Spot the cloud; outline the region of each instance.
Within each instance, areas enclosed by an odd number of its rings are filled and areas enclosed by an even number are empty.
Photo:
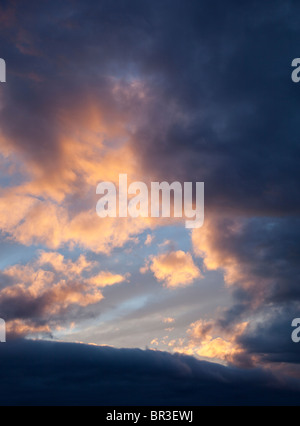
[[[291,325],[293,319],[296,318],[299,311],[299,304],[290,304],[281,306],[275,305],[271,308],[261,312],[261,318],[249,324],[247,328],[238,336],[236,340],[239,346],[243,348],[243,356],[238,358],[243,362],[254,358],[257,364],[265,365],[273,369],[282,369],[289,373],[295,377],[300,377],[300,346],[292,341],[291,335],[294,328]]]
[[[37,264],[42,266],[43,265],[50,265],[56,272],[61,273],[69,277],[69,278],[73,278],[80,275],[84,271],[89,271],[98,264],[96,262],[89,261],[82,253],[76,261],[72,261],[71,259],[65,259],[61,253],[55,252],[51,252],[41,251],[37,260]]]
[[[18,195],[22,189],[13,187],[3,192],[0,201],[0,226],[2,230],[10,239],[26,246],[35,245],[42,245],[51,249],[58,249],[66,246],[72,248],[76,246],[108,254],[116,247],[121,247],[128,242],[133,241],[136,235],[148,228],[153,228],[159,224],[150,218],[139,218],[135,219],[129,218],[99,218],[96,213],[96,198],[94,204],[94,208],[90,208],[90,200],[87,206],[83,205],[80,212],[72,212],[73,207],[68,208],[68,203],[61,204],[29,195]]]
[[[77,260],[65,259],[61,253],[41,251],[37,259],[25,265],[14,265],[6,268],[2,274],[2,284],[0,294],[0,308],[2,317],[8,322],[8,332],[14,336],[19,333],[33,335],[37,333],[40,335],[44,331],[48,333],[52,330],[55,331],[59,325],[67,324],[75,320],[78,314],[78,309],[99,303],[104,297],[100,289],[120,283],[128,279],[128,275],[124,276],[107,271],[94,272],[99,268],[99,264],[88,260],[83,254]]]
[[[16,8],[14,3],[13,2],[9,2],[6,6],[7,7],[1,6],[0,7],[0,19],[1,27],[10,27],[15,23],[16,15],[15,17],[16,12]]]
[[[196,253],[203,258],[205,267],[209,270],[223,270],[225,280],[232,292],[233,298],[233,304],[220,312],[213,323],[206,324],[213,330],[219,330],[220,336],[231,336],[229,341],[234,343],[237,350],[232,355],[230,362],[246,365],[272,365],[272,368],[285,368],[289,371],[293,363],[293,374],[299,374],[298,360],[299,352],[298,346],[291,341],[291,321],[296,317],[300,307],[299,291],[297,278],[299,274],[299,251],[297,247],[299,238],[299,218],[217,218],[207,221],[201,232],[195,231],[192,238]],[[247,322],[247,327],[240,328],[241,324]]]
[[[90,210],[92,211],[83,212],[71,219],[65,230],[65,241],[79,246],[80,247],[87,248],[96,252],[102,252],[108,254],[110,254],[114,248],[121,247],[128,242],[135,241],[135,236],[142,232],[148,228],[155,227],[157,224],[152,220],[140,218],[134,219],[129,217],[127,218],[99,218],[96,214],[96,210]]]
[[[164,352],[134,349],[117,349],[65,343],[18,340],[1,345],[0,357],[1,383],[0,387],[1,405],[102,405],[106,406],[127,405],[201,406],[206,405],[294,405],[299,399],[300,386],[299,381],[287,379],[283,376],[277,378],[269,372],[259,369],[249,371],[241,369],[225,367],[215,364],[197,360],[191,357],[177,354],[172,355]]]
[[[297,347],[288,345],[288,323],[299,310],[299,200],[298,93],[290,77],[290,63],[298,51],[300,5],[292,1],[268,3],[254,1],[242,6],[235,1],[205,0],[198,2],[151,1],[111,2],[78,1],[64,4],[55,0],[49,6],[35,0],[30,2],[6,2],[0,9],[1,54],[7,60],[8,82],[0,88],[0,135],[1,163],[6,165],[1,174],[0,226],[3,239],[28,246],[35,244],[51,250],[74,248],[108,254],[163,222],[147,220],[100,220],[96,215],[96,184],[103,179],[116,182],[119,172],[127,172],[131,180],[205,181],[206,224],[192,236],[195,253],[203,260],[205,275],[209,277],[211,271],[222,271],[233,301],[226,309],[218,310],[210,333],[201,337],[208,339],[205,352],[210,356],[230,352],[233,360],[232,346],[242,349],[241,357],[276,363],[296,359]],[[12,321],[22,321],[31,330],[43,330],[45,317],[75,317],[74,309],[97,303],[103,295],[101,285],[121,282],[120,275],[97,270],[94,285],[90,281],[90,266],[79,260],[73,265],[56,254],[39,264],[19,265],[1,273],[1,308]],[[201,272],[190,254],[169,247],[169,253],[151,258],[141,272],[152,271],[156,279],[168,287],[188,286],[201,277]],[[246,322],[251,324],[241,332],[237,326]],[[286,350],[279,351],[280,341]],[[278,335],[271,325],[277,324]]]
[[[196,254],[204,259],[204,264],[207,270],[214,270],[223,269],[225,282],[230,285],[236,283],[247,288],[252,285],[251,276],[245,268],[248,261],[251,266],[252,262],[251,257],[245,256],[240,251],[241,244],[239,240],[243,239],[243,244],[248,236],[244,235],[248,222],[242,219],[215,217],[214,219],[207,219],[205,224],[201,230],[195,230],[192,235],[193,246]],[[256,247],[257,251],[257,258],[259,255],[259,247]],[[249,243],[249,251],[254,249]],[[248,246],[243,246],[245,251]]]
[[[145,243],[146,246],[151,245],[154,239],[154,236],[150,234],[148,234],[146,238]]]
[[[214,320],[207,321],[202,319],[191,324],[187,332],[188,338],[182,339],[174,340],[171,345],[174,351],[191,355],[198,355],[201,359],[205,359],[230,364],[234,364],[248,368],[254,366],[254,360],[249,356],[246,363],[246,356],[243,360],[243,364],[241,355],[244,355],[244,349],[239,342],[239,337],[242,335],[248,324],[245,322],[236,325],[229,330],[225,330]]]
[[[207,221],[201,232],[195,231],[192,237],[195,252],[204,259],[204,264],[208,270],[223,269],[225,282],[232,287],[235,295],[245,306],[260,307],[267,303],[275,303],[284,304],[288,302],[299,302],[299,290],[294,277],[299,276],[299,252],[297,248],[297,243],[299,236],[299,218],[228,218],[224,217]]]
[[[180,250],[172,252],[151,257],[149,265],[141,269],[141,273],[145,273],[149,268],[154,274],[155,278],[159,281],[164,282],[167,287],[172,288],[180,287],[189,285],[193,283],[195,279],[202,277],[200,270],[195,264],[190,253],[186,253]]]
[[[51,327],[47,324],[35,324],[34,321],[28,320],[16,320],[6,323],[6,332],[10,339],[16,339],[22,337],[34,336],[35,337],[39,336],[42,337],[52,337]]]
[[[93,277],[88,280],[89,283],[98,287],[104,287],[109,286],[120,283],[126,280],[129,276],[127,273],[127,276],[123,276],[119,274],[112,274],[111,272],[107,271],[102,271],[97,275]]]
[[[153,96],[148,108],[148,119],[137,129],[135,140],[139,146],[144,168],[166,180],[204,181],[206,186],[206,211],[253,215],[299,214],[299,206],[294,188],[299,180],[299,171],[296,164],[297,146],[295,139],[297,124],[294,112],[297,104],[296,96],[290,76],[290,63],[298,49],[294,35],[295,28],[293,14],[299,12],[299,6],[291,2],[274,4],[271,11],[265,4],[250,3],[242,11],[233,0],[229,8],[220,1],[209,2],[205,1],[200,4],[192,4],[186,7],[178,4],[166,18],[163,5],[161,11],[165,29],[153,34],[153,49],[147,54],[151,59],[151,76],[158,74]],[[189,32],[180,32],[175,24],[180,16],[182,28],[190,28]],[[283,105],[278,99],[287,99]],[[274,40],[278,40],[278,46],[274,47]],[[216,24],[219,31],[212,31]],[[215,13],[216,9],[218,13],[217,23]],[[266,25],[269,31],[266,37]]]
[[[107,175],[115,174],[114,164],[121,168],[121,158],[128,171],[138,166],[146,176],[162,176],[164,180],[206,181],[206,198],[211,210],[272,214],[299,212],[296,189],[299,176],[295,138],[297,131],[297,98],[289,74],[290,63],[297,49],[297,25],[293,24],[300,7],[293,2],[277,3],[270,8],[264,4],[249,4],[243,10],[232,0],[232,8],[217,0],[213,4],[207,0],[197,4],[169,6],[171,2],[123,5],[119,0],[113,6],[79,2],[72,6],[44,8],[35,2],[29,11],[25,4],[19,4],[17,15],[8,11],[17,7],[8,7],[3,16],[13,15],[15,20],[5,19],[9,27],[1,30],[4,41],[3,51],[10,64],[11,83],[1,95],[1,128],[5,143],[25,161],[32,176],[31,189],[38,185],[58,200],[76,191],[84,184],[104,175],[105,167],[109,166]],[[58,25],[60,35],[50,40],[46,35],[52,31],[53,21]],[[33,73],[44,80],[28,78]],[[287,103],[280,103],[280,99],[289,99]],[[218,32],[210,30],[217,25]],[[267,160],[271,151],[272,161]]]
[[[87,66],[92,75],[75,74],[66,70],[54,75],[44,67],[45,55],[39,55],[32,61],[40,64],[43,70],[39,75],[44,81],[41,89],[41,81],[27,77],[34,71],[24,69],[24,48],[16,54],[16,62],[20,61],[20,68],[16,69],[14,61],[9,59],[11,83],[6,85],[0,99],[0,120],[1,124],[0,141],[1,152],[10,167],[5,183],[1,189],[0,218],[0,227],[11,239],[25,245],[37,244],[53,249],[76,245],[99,252],[109,253],[113,248],[122,246],[137,234],[153,226],[150,220],[100,220],[96,214],[96,185],[102,181],[118,182],[119,173],[126,173],[131,181],[142,180],[143,171],[130,141],[131,136],[130,123],[133,127],[139,106],[147,102],[147,86],[139,77],[130,80],[99,69],[98,76],[92,71],[94,60],[91,54]],[[39,37],[32,36],[32,27],[24,29],[25,19],[20,26],[24,33],[31,35],[30,39],[36,41]],[[12,114],[15,118],[15,126],[9,125]],[[59,46],[53,50],[59,54]],[[41,50],[36,45],[32,50]],[[53,59],[51,53],[47,61]],[[49,91],[48,84],[52,86]]]
[[[173,323],[175,320],[176,319],[169,317],[165,317],[167,318],[163,318],[163,322],[167,324]]]

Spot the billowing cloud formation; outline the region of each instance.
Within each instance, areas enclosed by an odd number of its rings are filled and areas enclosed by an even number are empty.
[[[193,242],[196,253],[204,258],[204,264],[208,270],[223,269],[225,273],[225,282],[229,285],[236,285],[245,289],[261,300],[261,294],[269,301],[280,300],[299,300],[299,290],[294,278],[298,276],[299,272],[297,241],[299,237],[299,219],[269,218],[240,218],[228,217],[222,218],[218,217],[207,221],[201,232],[197,230],[193,233]]]
[[[242,334],[248,323],[242,323],[237,325],[228,332],[224,331],[221,327],[216,326],[215,321],[208,321],[200,320],[191,324],[191,326],[187,331],[188,339],[179,339],[179,341],[174,340],[171,345],[175,351],[192,355],[197,355],[202,358],[230,363],[237,364],[241,354],[243,354],[244,350],[237,342],[238,337]],[[249,366],[251,357],[248,360],[248,364],[244,363],[244,366]]]
[[[10,84],[1,89],[1,116],[2,142],[8,152],[15,152],[29,163],[33,180],[30,184],[31,191],[39,183],[57,199],[81,187],[81,183],[103,176],[104,162],[99,165],[99,158],[105,159],[110,171],[116,157],[122,158],[129,173],[131,159],[137,167],[140,160],[152,173],[187,180],[204,180],[207,184],[207,196],[211,205],[225,210],[299,212],[294,184],[299,180],[295,139],[297,98],[289,75],[291,59],[297,50],[295,17],[300,7],[293,2],[275,3],[271,8],[257,1],[242,8],[233,0],[228,4],[215,0],[174,5],[171,1],[142,4],[135,1],[125,5],[121,2],[74,2],[61,8],[57,2],[47,11],[35,0],[29,9],[24,1],[17,6],[9,4],[2,14],[6,17],[1,33],[6,42],[2,50],[10,65]],[[120,157],[114,148],[124,141],[129,141]],[[56,36],[49,41],[48,32],[52,32],[53,21],[56,25]],[[273,162],[267,161],[271,151]],[[9,119],[14,115],[14,125]]]
[[[127,242],[134,239],[134,236],[149,227],[155,227],[154,221],[150,219],[138,219],[124,218],[120,220],[117,218],[110,218],[100,219],[96,214],[95,205],[94,209],[86,210],[73,214],[64,206],[49,201],[41,200],[35,197],[27,195],[13,195],[13,192],[19,192],[21,188],[14,188],[7,191],[3,192],[0,201],[0,223],[2,231],[8,234],[11,239],[28,246],[34,244],[42,244],[52,249],[57,249],[66,245],[71,248],[76,245],[82,248],[87,248],[97,252],[101,252],[109,254],[114,247],[121,247]]]
[[[51,329],[55,330],[76,317],[71,311],[76,307],[83,308],[99,302],[104,298],[100,288],[120,283],[126,280],[126,277],[119,274],[114,274],[108,271],[102,271],[95,274],[93,270],[98,267],[97,262],[88,261],[84,255],[80,255],[76,261],[65,259],[63,255],[55,252],[46,252],[42,251],[37,259],[29,265],[16,265],[6,268],[1,275],[0,306],[1,313],[7,321],[8,331],[11,335],[38,334],[49,333]],[[89,274],[85,279],[84,274]]]
[[[244,219],[224,218],[217,218],[207,222],[201,232],[195,231],[193,235],[193,242],[196,253],[204,258],[204,264],[208,270],[220,269],[224,271],[225,282],[232,288],[235,304],[224,311],[214,326],[218,329],[222,328],[225,335],[229,332],[238,343],[239,352],[244,352],[243,359],[239,356],[240,361],[247,362],[251,359],[262,362],[280,360],[292,360],[298,364],[299,347],[291,342],[291,320],[297,316],[300,306],[298,279],[300,273],[298,244],[299,236],[299,219],[267,218]],[[248,326],[243,328],[243,332],[236,333],[236,326],[240,330],[244,321],[249,322]],[[265,346],[263,352],[261,346]],[[276,352],[278,357],[273,356]]]
[[[190,253],[186,253],[181,250],[170,252],[153,257],[148,261],[148,265],[140,270],[145,273],[149,269],[153,272],[156,279],[165,283],[167,287],[174,288],[192,284],[195,279],[202,277],[200,270],[195,264]]]
[[[56,72],[45,70],[45,50],[31,45],[38,38],[32,35],[31,17],[29,21],[20,23],[16,35],[14,28],[2,29],[2,35],[7,41],[8,54],[7,61],[10,65],[10,81],[0,90],[0,121],[1,125],[0,140],[1,160],[8,164],[6,182],[0,189],[1,198],[0,209],[0,226],[12,239],[25,245],[42,244],[53,249],[76,245],[99,252],[109,253],[113,248],[122,246],[134,236],[152,225],[150,220],[101,220],[95,213],[97,184],[101,181],[118,182],[119,173],[126,173],[131,180],[141,180],[141,166],[130,143],[132,129],[135,125],[136,112],[147,102],[147,84],[138,78],[130,79],[117,76],[104,67],[96,72],[92,69],[99,59],[90,56],[87,74],[75,73],[77,59],[73,57],[70,63],[62,61]],[[33,67],[42,68],[39,72],[20,70],[17,62],[27,63],[29,55]],[[59,61],[60,42],[56,47],[49,45],[49,60]],[[14,26],[18,20],[18,11],[12,6],[9,16],[14,16]],[[16,55],[11,57],[10,43],[17,44]],[[14,116],[15,124],[11,125],[10,116]],[[56,60],[51,56],[55,51],[57,55]],[[30,45],[24,48],[25,39]],[[38,3],[31,7],[39,9]],[[25,6],[20,3],[19,8]]]
[[[277,378],[270,373],[259,369],[251,371],[226,367],[202,361],[183,355],[171,355],[165,352],[153,351],[143,351],[136,349],[123,349],[117,350],[112,348],[50,342],[16,341],[1,346],[0,361],[1,382],[0,387],[1,405],[102,405],[110,406],[127,405],[170,405],[174,406],[195,405],[293,405],[299,403],[300,381],[291,381],[283,377]]]

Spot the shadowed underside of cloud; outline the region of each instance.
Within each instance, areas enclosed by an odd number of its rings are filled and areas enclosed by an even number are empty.
[[[98,347],[76,344],[41,341],[30,341],[18,340],[0,346],[0,372],[1,376],[0,395],[0,405],[155,405],[295,405],[300,399],[300,382],[276,378],[268,372],[260,369],[250,370],[237,369],[197,360],[188,356],[155,351],[135,349],[116,349],[108,347]]]

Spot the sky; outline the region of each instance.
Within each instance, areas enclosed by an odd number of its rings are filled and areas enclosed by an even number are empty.
[[[300,394],[300,345],[291,340],[293,318],[300,318],[300,235],[298,109],[300,87],[291,80],[291,61],[299,55],[300,5],[297,1],[177,0],[68,0],[62,1],[0,1],[0,57],[6,61],[6,82],[0,85],[0,317],[6,321],[7,342],[0,344],[1,374],[5,379],[0,388],[2,404],[141,405],[153,404],[192,405],[296,404]],[[177,218],[100,218],[96,213],[98,183],[111,182],[118,186],[119,174],[127,174],[129,182],[193,182],[205,183],[205,219],[202,228],[189,229]],[[157,390],[163,388],[165,397],[158,396]]]

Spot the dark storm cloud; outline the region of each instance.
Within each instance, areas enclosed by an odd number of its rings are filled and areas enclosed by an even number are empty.
[[[298,311],[292,304],[291,306],[279,309],[274,309],[258,325],[249,328],[236,340],[245,350],[245,357],[253,355],[260,358],[265,363],[280,363],[300,364],[300,345],[293,342],[291,336],[294,329],[291,325],[293,319],[299,315],[299,304],[298,306]]]
[[[9,65],[10,83],[5,90],[5,107],[1,113],[1,124],[5,133],[27,155],[45,166],[55,159],[58,165],[61,152],[58,137],[60,129],[58,111],[83,102],[89,96],[105,99],[105,105],[112,103],[107,75],[139,77],[147,83],[152,94],[142,112],[133,137],[142,162],[152,173],[165,179],[206,181],[206,207],[260,214],[300,213],[296,187],[300,177],[298,164],[297,119],[298,88],[291,82],[291,60],[297,55],[299,35],[297,20],[300,6],[291,1],[266,3],[251,1],[242,5],[236,1],[191,1],[187,2],[161,1],[113,1],[66,2],[62,7],[60,2],[20,2],[15,9],[11,25],[2,29],[3,51]]]
[[[212,253],[222,259],[224,269],[231,277],[233,288],[233,297],[236,303],[228,309],[220,322],[225,327],[229,324],[256,310],[259,311],[263,309],[270,310],[277,307],[285,308],[290,305],[290,315],[296,315],[300,305],[299,281],[300,277],[300,260],[299,237],[300,229],[298,218],[253,218],[244,220],[236,219],[221,219],[213,223],[213,236],[210,240],[210,249]]]
[[[237,270],[235,283],[244,288],[237,288],[235,297],[245,304],[251,295],[254,300],[261,298],[262,303],[280,303],[300,301],[299,281],[300,277],[300,249],[299,245],[300,231],[300,222],[298,218],[254,218],[245,220],[233,219],[222,219],[214,223],[214,239],[211,239],[212,249],[219,252],[220,257],[223,256],[225,268],[232,269],[233,273]],[[241,226],[238,230],[234,229],[235,226]]]
[[[300,307],[300,301],[299,284],[300,280],[299,219],[293,218],[255,218],[242,221],[238,219],[221,219],[215,222],[213,227],[214,235],[210,240],[211,246],[209,251],[221,259],[226,275],[231,277],[233,301],[232,305],[224,310],[223,314],[218,317],[217,324],[229,332],[233,325],[244,320],[249,322],[248,327],[236,338],[236,343],[243,349],[243,353],[235,356],[235,362],[244,365],[251,364],[251,359],[255,359],[262,363],[277,363],[282,362],[299,364],[299,354],[300,346],[292,342],[291,336],[292,330],[291,324],[293,319],[299,317]]]
[[[144,127],[137,132],[136,139],[141,142],[142,155],[149,168],[156,171],[164,179],[178,179],[206,181],[206,208],[261,214],[299,213],[299,205],[296,192],[299,179],[297,129],[298,88],[290,81],[291,59],[297,55],[299,32],[293,24],[299,7],[293,2],[275,2],[270,4],[255,1],[240,5],[235,2],[214,2],[189,3],[186,7],[174,7],[157,39],[157,43],[152,52],[153,72],[160,76],[160,84],[157,88],[158,95],[151,106],[149,118]],[[179,18],[180,8],[185,10]]]
[[[85,345],[35,341],[16,341],[0,345],[0,361],[1,383],[0,387],[1,405],[160,405],[275,405],[295,405],[299,400],[300,385],[298,381],[294,380],[277,379],[269,373],[259,369],[249,371],[225,367],[215,364],[198,361],[191,357],[180,355],[171,355],[167,353],[134,349],[115,349],[106,347],[98,348]]]

